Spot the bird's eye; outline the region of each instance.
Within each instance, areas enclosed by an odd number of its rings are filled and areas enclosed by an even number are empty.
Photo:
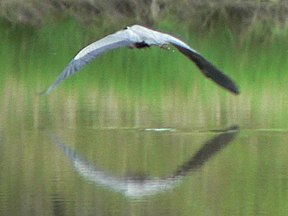
[[[130,27],[127,26],[122,29],[125,30],[126,30]]]

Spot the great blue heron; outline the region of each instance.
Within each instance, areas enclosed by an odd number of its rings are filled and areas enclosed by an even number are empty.
[[[126,27],[123,29],[107,36],[87,46],[80,51],[72,60],[56,80],[44,93],[47,95],[54,89],[64,80],[78,71],[92,60],[96,58],[100,55],[110,50],[115,49],[121,47],[127,46],[131,48],[143,48],[148,47],[155,45],[161,48],[165,48],[170,44],[174,46],[182,53],[192,60],[206,77],[210,78],[219,85],[236,94],[239,94],[239,90],[237,86],[228,76],[223,73],[207,60],[199,53],[195,50],[179,39],[175,37],[165,33],[160,32],[138,25],[134,25],[130,27]]]

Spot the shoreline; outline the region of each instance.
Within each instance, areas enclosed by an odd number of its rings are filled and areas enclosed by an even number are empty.
[[[82,1],[78,0],[71,1],[63,0],[56,1],[52,0],[35,1],[31,0],[26,1],[20,0],[6,1],[0,2],[0,19],[12,25],[20,25],[36,27],[44,25],[48,22],[56,22],[64,18],[74,18],[75,20],[88,28],[93,24],[111,26],[123,25],[129,23],[136,23],[152,26],[159,23],[172,20],[177,23],[181,23],[198,28],[211,29],[219,23],[237,31],[247,30],[256,25],[264,26],[262,28],[277,28],[286,29],[288,25],[288,4],[284,1],[278,0],[262,2],[257,1],[235,0],[230,1],[222,0],[216,2],[207,0],[200,1],[196,0],[186,1],[180,1],[176,4],[171,1],[152,0],[149,2],[140,1],[136,3],[131,0],[120,1],[114,0],[107,2],[97,0],[93,1],[86,0]]]

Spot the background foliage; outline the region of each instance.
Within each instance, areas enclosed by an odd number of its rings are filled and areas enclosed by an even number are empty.
[[[288,6],[287,0],[180,0],[176,1],[170,0],[110,0],[108,1],[96,0],[0,0],[0,17],[6,22],[13,25],[26,25],[35,27],[39,27],[48,22],[53,22],[63,18],[72,17],[88,28],[95,24],[99,27],[111,28],[113,26],[125,25],[135,23],[143,24],[151,26],[156,25],[160,22],[174,23],[179,24],[185,24],[198,29],[208,28],[212,31],[217,24],[225,25],[231,30],[244,36],[252,32],[259,36],[275,34],[278,34],[287,28]]]

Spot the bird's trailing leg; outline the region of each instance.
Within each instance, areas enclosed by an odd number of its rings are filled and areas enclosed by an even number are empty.
[[[159,48],[166,50],[170,50],[172,48],[167,44],[163,44],[158,46],[161,47]]]

